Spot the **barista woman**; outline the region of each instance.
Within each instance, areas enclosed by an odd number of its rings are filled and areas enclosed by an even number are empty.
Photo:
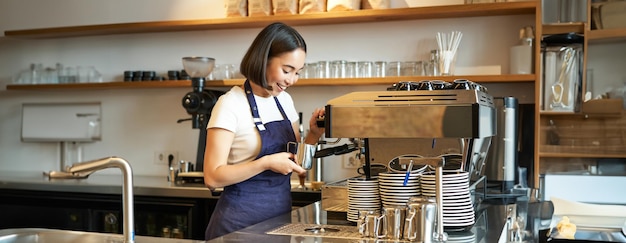
[[[246,78],[243,88],[236,86],[220,97],[213,110],[208,125],[206,152],[204,164],[204,182],[210,189],[224,187],[207,228],[205,236],[207,240],[235,231],[285,213],[291,210],[290,176],[292,172],[300,174],[307,173],[304,169],[293,161],[294,155],[287,152],[287,142],[299,142],[298,115],[291,97],[285,90],[297,82],[299,73],[305,65],[306,47],[304,39],[294,28],[281,23],[273,23],[264,28],[255,39],[244,56],[240,68],[241,72]],[[325,115],[323,109],[315,109],[309,122],[310,130],[305,140],[306,144],[315,144],[325,131],[317,126],[314,118]]]

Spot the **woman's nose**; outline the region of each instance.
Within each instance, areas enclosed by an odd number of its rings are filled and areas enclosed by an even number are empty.
[[[286,82],[290,85],[292,85],[296,83],[298,79],[298,75],[296,74],[292,74],[287,77]]]

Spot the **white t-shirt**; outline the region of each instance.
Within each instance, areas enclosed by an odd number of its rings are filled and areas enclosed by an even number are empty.
[[[213,109],[211,115],[207,128],[222,128],[231,131],[236,134],[228,157],[228,164],[234,164],[252,160],[257,156],[260,151],[261,145],[260,136],[256,127],[252,119],[251,109],[243,89],[238,86],[234,86],[231,90],[220,96]],[[263,124],[275,121],[284,120],[273,97],[274,96],[262,97],[254,95],[259,110],[259,114]],[[287,116],[291,123],[298,122],[299,118],[291,96],[285,92],[281,92],[277,97]],[[206,151],[207,154],[212,151]]]

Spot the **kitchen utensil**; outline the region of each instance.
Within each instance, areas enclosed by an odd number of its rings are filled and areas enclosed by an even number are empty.
[[[411,174],[412,169],[413,165],[413,161],[411,160],[407,168],[406,174],[403,182],[403,186],[407,186],[408,181]]]
[[[433,198],[417,197],[409,199],[403,232],[403,238],[407,240],[428,243],[432,242],[435,227],[437,206]]]
[[[557,83],[552,86],[553,99],[551,105],[550,103],[551,108],[563,107],[566,105],[563,101],[565,80],[567,75],[569,74],[572,68],[573,64],[573,60],[574,50],[571,48],[565,48],[561,67],[560,72]],[[567,103],[571,103],[570,99],[573,97],[567,97],[568,99]]]
[[[406,217],[406,213],[407,207],[405,206],[391,206],[383,208],[384,216],[383,225],[385,232],[386,238],[394,240],[398,240],[402,239],[403,235],[404,226]]]

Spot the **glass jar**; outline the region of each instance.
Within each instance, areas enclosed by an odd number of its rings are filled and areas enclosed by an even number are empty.
[[[330,78],[346,78],[346,71],[347,61],[343,60],[335,60],[337,61],[332,61],[330,64]]]

